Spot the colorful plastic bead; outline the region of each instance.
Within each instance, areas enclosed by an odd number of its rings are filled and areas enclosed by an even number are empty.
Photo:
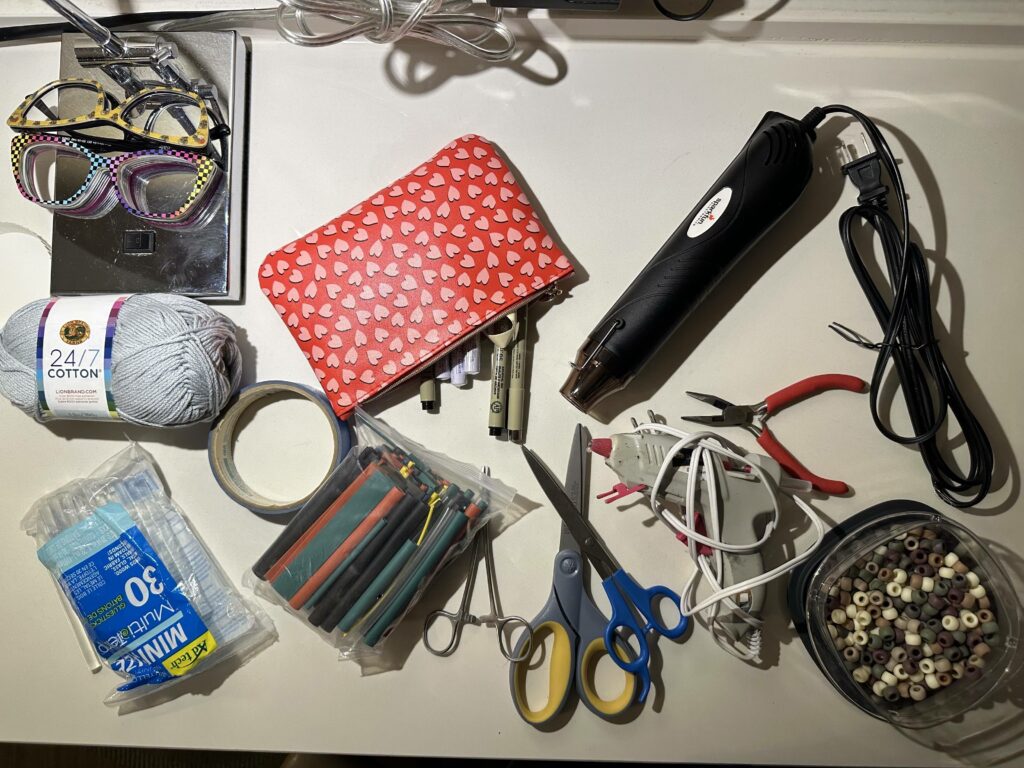
[[[925,687],[919,684],[912,684],[909,689],[910,698],[916,701],[923,701],[927,696],[927,691]]]
[[[920,635],[908,632],[905,637],[904,640],[907,645],[913,647],[917,647],[921,645],[922,641]]]
[[[964,610],[960,612],[959,618],[961,625],[967,629],[973,629],[979,626],[979,620],[976,614],[975,614],[969,610]]]

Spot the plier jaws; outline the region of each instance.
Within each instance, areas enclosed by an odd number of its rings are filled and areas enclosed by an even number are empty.
[[[762,402],[755,405],[736,405],[715,395],[706,394],[687,391],[688,396],[711,405],[719,409],[722,413],[708,416],[691,416],[681,417],[685,420],[710,426],[725,427],[731,427],[736,426],[746,428],[756,437],[761,434],[762,426],[754,420],[764,418],[766,410],[766,403]]]
[[[825,391],[838,389],[861,393],[867,389],[867,384],[860,378],[842,374],[824,374],[806,378],[767,397],[759,403],[750,405],[736,405],[716,395],[688,392],[687,395],[719,409],[722,413],[708,416],[683,416],[684,420],[709,426],[724,427],[737,426],[745,428],[755,436],[759,445],[786,470],[793,476],[810,482],[815,489],[828,494],[845,494],[850,490],[845,482],[821,478],[804,467],[774,436],[764,422],[772,414],[799,400]]]

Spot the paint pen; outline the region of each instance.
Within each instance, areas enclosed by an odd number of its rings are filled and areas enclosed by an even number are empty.
[[[481,354],[479,337],[475,336],[466,342],[463,348],[464,355],[463,360],[464,367],[467,375],[475,376],[480,374],[481,370]]]
[[[509,388],[507,408],[507,426],[510,440],[518,443],[522,442],[525,417],[526,395],[526,355],[528,312],[528,306],[523,306],[518,312],[516,336],[511,349],[509,377]]]
[[[485,332],[494,345],[492,360],[492,372],[491,391],[488,416],[489,435],[500,436],[505,429],[509,379],[510,348],[515,338],[517,328],[516,313],[512,312],[494,322]]]
[[[460,350],[456,350],[449,354],[451,363],[450,374],[450,379],[452,384],[457,387],[465,387],[467,383],[467,377],[464,365],[464,360]]]
[[[435,366],[434,371],[436,379],[443,381],[450,381],[450,362],[449,355],[445,354],[443,357],[439,358]]]

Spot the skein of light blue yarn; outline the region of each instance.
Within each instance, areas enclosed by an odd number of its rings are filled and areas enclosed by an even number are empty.
[[[121,308],[112,347],[112,392],[118,413],[124,421],[140,425],[161,427],[186,425],[214,419],[225,406],[240,384],[241,358],[232,321],[205,304],[186,297],[167,294],[141,294],[129,297]],[[48,298],[28,304],[14,313],[0,332],[0,394],[26,413],[41,421],[38,399],[35,367],[38,325]]]

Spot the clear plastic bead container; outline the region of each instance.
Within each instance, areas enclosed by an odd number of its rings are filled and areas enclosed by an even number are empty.
[[[793,574],[789,590],[789,602],[794,622],[810,654],[832,685],[849,701],[867,713],[901,728],[922,729],[946,722],[979,705],[1007,681],[1016,668],[1020,628],[1020,609],[1007,574],[985,545],[967,529],[920,502],[893,501],[870,508],[834,528],[814,557]],[[989,649],[980,667],[972,665],[971,675],[954,676],[951,683],[936,689],[928,688],[926,699],[901,698],[891,701],[873,692],[871,685],[855,680],[851,664],[864,664],[845,659],[832,632],[840,629],[831,622],[841,579],[850,578],[854,568],[889,550],[889,544],[927,530],[946,543],[945,552],[954,552],[983,585],[999,632],[987,634],[983,641]]]

